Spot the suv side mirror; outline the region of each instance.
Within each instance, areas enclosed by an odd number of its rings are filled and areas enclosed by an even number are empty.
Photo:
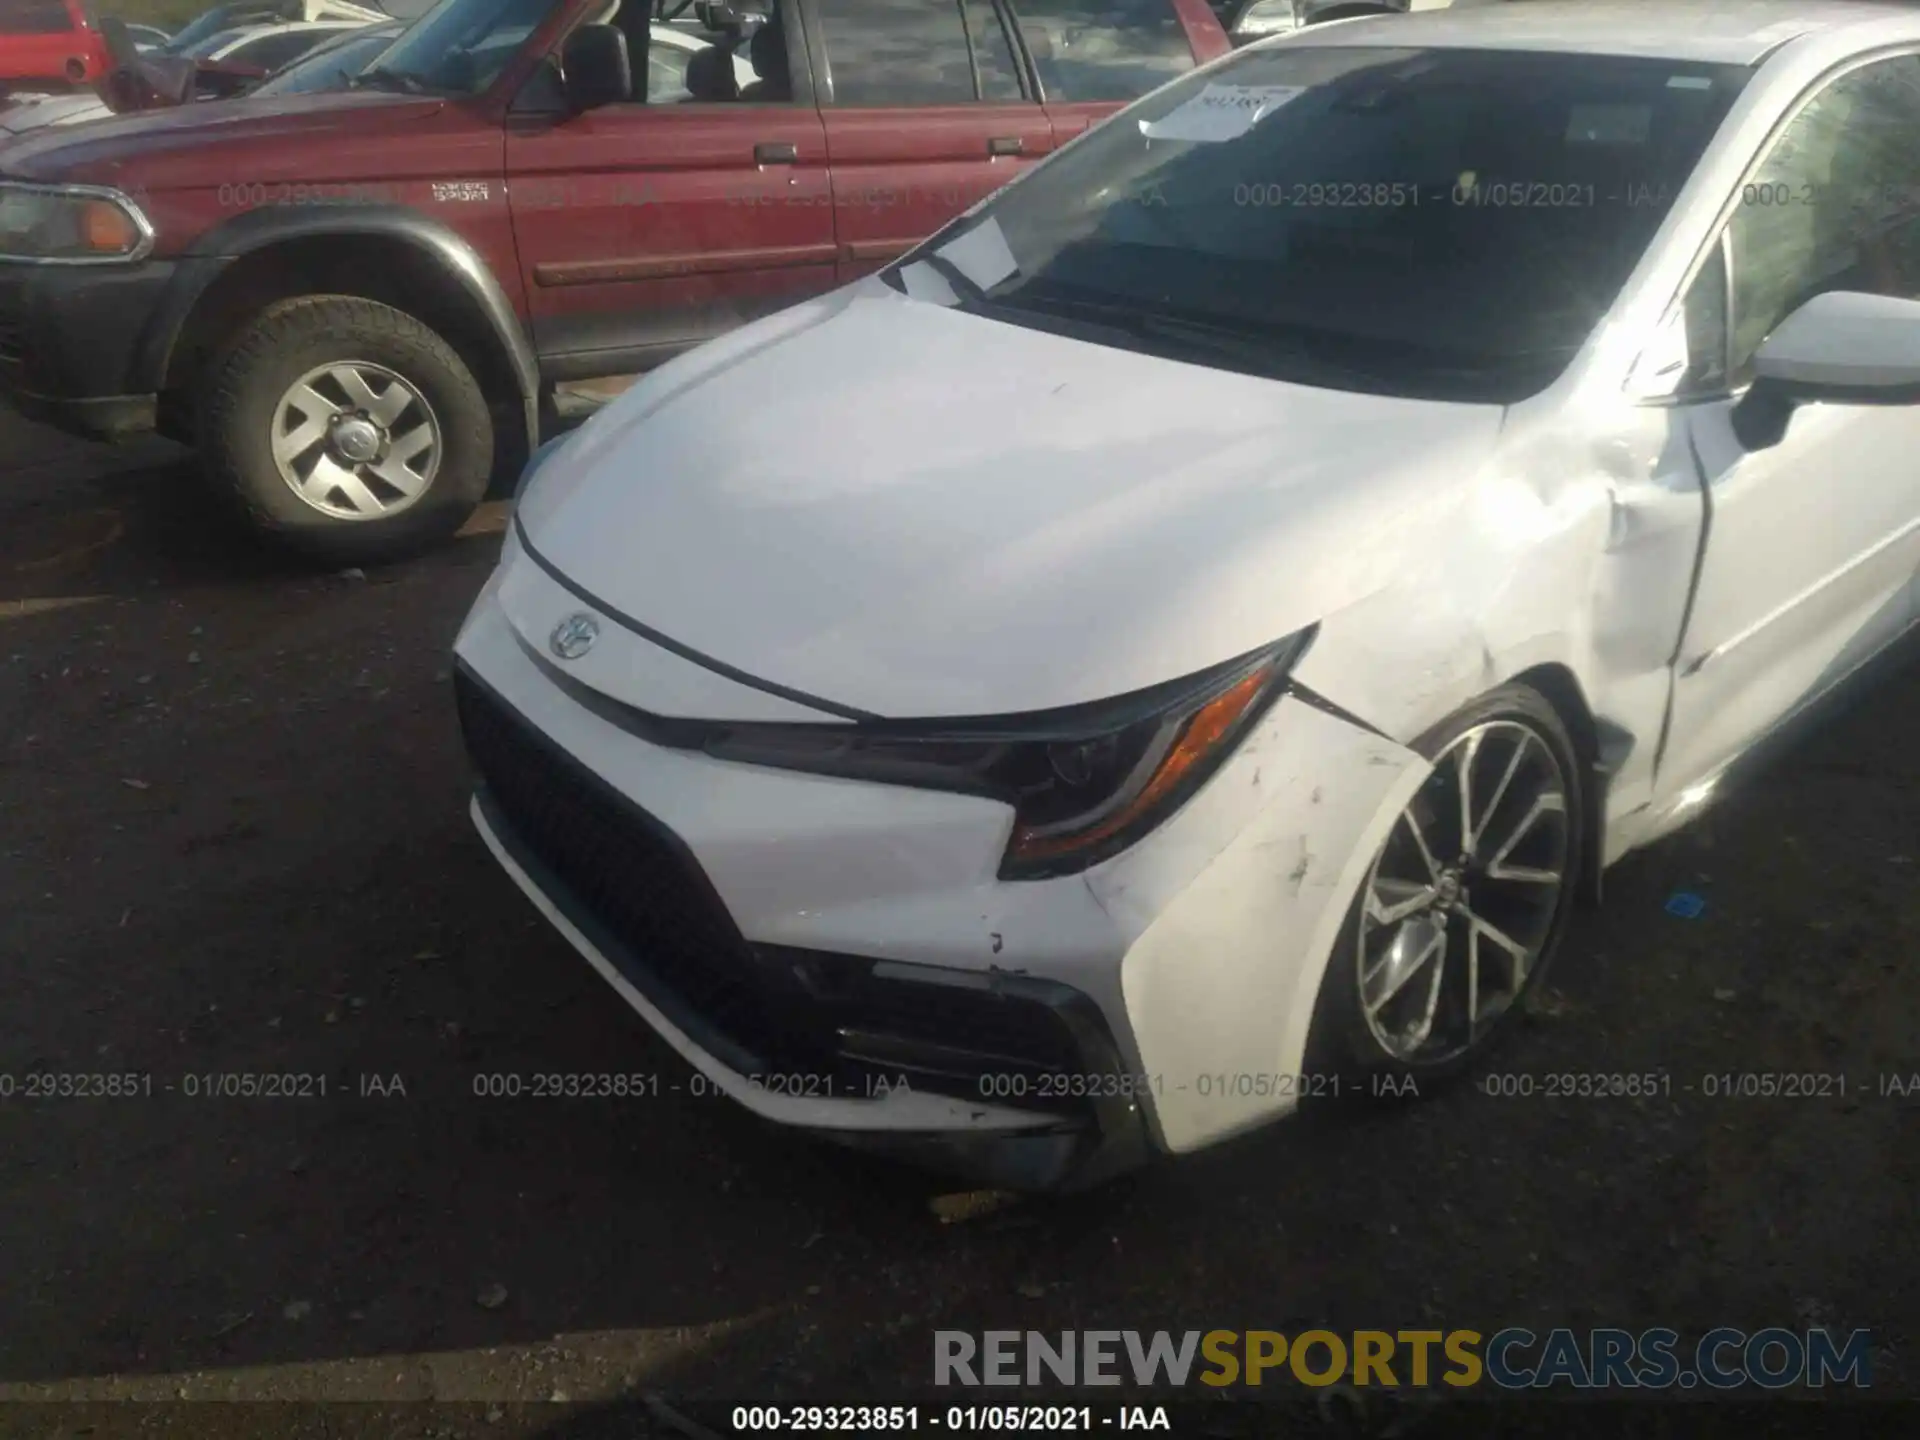
[[[631,71],[625,36],[616,26],[605,24],[586,24],[578,27],[563,44],[560,60],[565,94],[571,109],[577,113],[628,100],[632,94]]]
[[[1853,405],[1920,405],[1920,301],[1834,290],[1814,297],[1789,315],[1763,342],[1754,358],[1754,382],[1733,414],[1737,435],[1751,449],[1779,443],[1796,404],[1821,401]]]

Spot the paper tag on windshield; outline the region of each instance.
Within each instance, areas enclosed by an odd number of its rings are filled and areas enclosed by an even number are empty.
[[[1019,267],[1007,244],[997,220],[990,217],[939,248],[936,253],[980,289],[985,290],[1018,273]]]
[[[908,298],[946,306],[954,305],[959,300],[948,281],[931,266],[923,261],[904,267],[899,273]]]
[[[1304,86],[1259,86],[1210,83],[1198,94],[1157,120],[1139,122],[1140,131],[1145,138],[1199,142],[1223,142],[1246,134],[1258,122],[1303,92]]]

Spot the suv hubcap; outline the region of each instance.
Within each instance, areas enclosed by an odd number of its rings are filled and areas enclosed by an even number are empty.
[[[308,372],[285,391],[273,416],[272,454],[281,478],[305,504],[330,517],[345,520],[386,518],[414,504],[433,482],[443,451],[441,429],[429,403],[417,387],[386,367],[358,360],[328,364]]]

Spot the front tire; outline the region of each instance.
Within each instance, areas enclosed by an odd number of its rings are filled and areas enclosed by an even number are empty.
[[[1527,996],[1537,989],[1562,943],[1583,874],[1586,800],[1573,743],[1556,710],[1538,691],[1514,683],[1485,695],[1422,737],[1413,747],[1433,762],[1433,771],[1397,820],[1366,874],[1322,979],[1307,1049],[1308,1072],[1343,1077],[1342,1093],[1405,1096],[1463,1073],[1506,1037]]]
[[[486,397],[468,367],[438,334],[414,317],[378,302],[350,296],[306,296],[271,305],[244,330],[211,368],[199,425],[206,468],[215,485],[235,500],[261,535],[330,564],[380,563],[417,553],[454,535],[485,495],[494,455],[494,432]]]

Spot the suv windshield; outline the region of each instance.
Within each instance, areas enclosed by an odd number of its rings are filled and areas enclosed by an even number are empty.
[[[443,94],[476,94],[487,88],[561,0],[441,0],[400,36],[378,62],[356,77],[354,84]]]
[[[1552,383],[1611,304],[1750,72],[1744,68],[1577,54],[1286,45],[1255,51],[1164,88],[1107,123],[886,272],[894,287],[1002,319],[1248,373],[1371,392],[1509,404]]]

